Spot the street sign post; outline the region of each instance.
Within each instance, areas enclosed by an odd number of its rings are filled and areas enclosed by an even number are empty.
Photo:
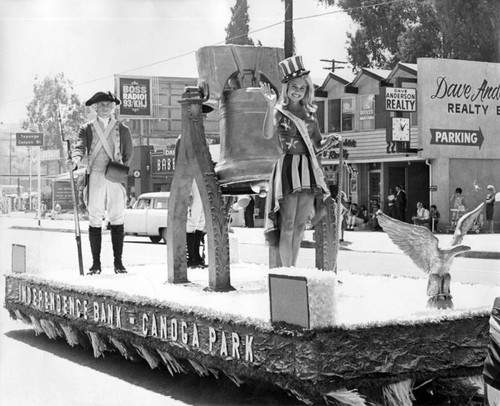
[[[16,146],[42,146],[43,144],[43,133],[28,132],[24,132],[22,133],[16,133]]]
[[[40,147],[43,146],[43,133],[37,132],[21,132],[16,134],[16,146],[27,146],[29,150],[30,162],[30,168],[29,191],[29,205],[30,211],[32,207],[31,196],[31,161],[32,157],[31,152],[31,147],[37,147],[38,173],[38,216],[38,224],[40,227],[41,211],[41,159]]]

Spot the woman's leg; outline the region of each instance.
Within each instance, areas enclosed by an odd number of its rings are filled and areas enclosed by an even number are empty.
[[[280,203],[280,230],[279,251],[283,268],[292,266],[293,260],[293,247],[294,225],[298,202],[298,193],[292,193],[284,196],[284,197]]]
[[[298,195],[298,200],[296,213],[295,217],[294,226],[292,248],[293,255],[292,258],[292,266],[296,266],[298,256],[300,249],[300,245],[302,241],[303,235],[308,217],[313,208],[315,196],[309,192],[299,192]]]

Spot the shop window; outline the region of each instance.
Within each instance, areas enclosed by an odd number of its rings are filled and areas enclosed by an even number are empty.
[[[340,107],[340,99],[332,99],[328,101],[328,127],[327,132],[340,132],[340,122],[341,118]]]
[[[354,130],[355,108],[355,97],[345,98],[341,99],[341,107],[342,111],[341,120],[341,130],[342,132],[346,131],[350,131]]]
[[[368,95],[363,95],[359,96],[359,106],[360,104],[359,113],[359,130],[371,130],[375,129],[375,95],[372,94]]]

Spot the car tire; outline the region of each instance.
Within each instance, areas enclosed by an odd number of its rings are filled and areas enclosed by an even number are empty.
[[[151,236],[149,237],[152,242],[155,243],[159,243],[161,241],[162,237],[160,236]]]
[[[160,233],[162,237],[164,243],[167,244],[167,230],[166,228],[162,228],[160,231]]]

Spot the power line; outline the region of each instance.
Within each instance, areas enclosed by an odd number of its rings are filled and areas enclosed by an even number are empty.
[[[341,13],[349,11],[388,5],[402,1],[403,0],[392,0],[388,1],[382,1],[378,3],[353,7],[343,10],[343,9],[306,16],[294,18],[290,20],[285,20],[274,23],[248,32],[248,34],[244,34],[228,39],[223,40],[215,43],[209,46],[214,46],[223,44],[231,40],[238,38],[243,35],[253,34],[285,23],[291,21],[297,21],[315,18],[327,15]],[[86,81],[74,84],[74,87],[85,85],[106,79],[114,77],[117,73],[118,75],[132,72],[175,60],[195,53],[198,51],[196,50],[192,50],[179,55],[167,58],[145,65],[140,66],[112,74],[107,75]],[[25,97],[6,102],[0,103],[1,104],[9,104],[30,99],[32,96]]]

